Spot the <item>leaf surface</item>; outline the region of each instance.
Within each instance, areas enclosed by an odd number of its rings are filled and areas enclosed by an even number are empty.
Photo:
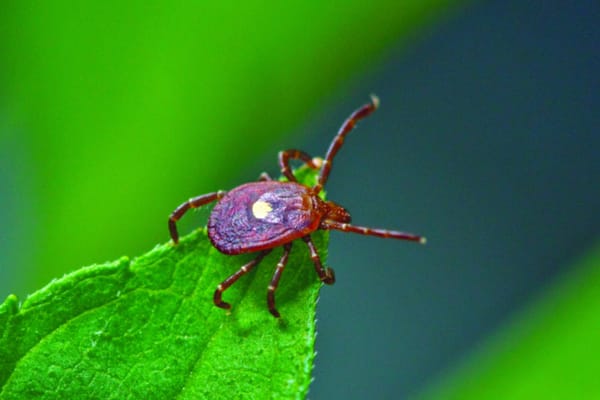
[[[256,268],[225,292],[224,299],[234,305],[231,314],[214,306],[211,298],[217,285],[256,255],[226,256],[213,249],[204,228],[183,238],[177,247],[168,242],[131,261],[127,258],[78,270],[59,279],[27,298],[20,307],[16,296],[10,296],[0,307],[0,399],[42,398],[153,399],[177,398],[186,399],[211,398],[303,398],[308,391],[314,356],[316,301],[321,284],[316,277],[306,246],[302,243],[295,244],[276,296],[281,319],[272,317],[266,306],[266,288],[282,251],[276,249]],[[323,231],[312,236],[325,261],[327,236]]]

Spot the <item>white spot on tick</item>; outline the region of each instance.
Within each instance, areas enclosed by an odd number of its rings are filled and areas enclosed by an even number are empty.
[[[252,212],[255,218],[259,219],[263,219],[267,217],[272,210],[272,208],[271,204],[267,202],[262,200],[257,200],[252,206]]]

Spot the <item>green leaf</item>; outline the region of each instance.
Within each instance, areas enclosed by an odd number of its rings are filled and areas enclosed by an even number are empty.
[[[78,270],[55,281],[32,295],[19,307],[17,298],[11,295],[0,307],[0,399],[42,398],[155,399],[180,398],[302,398],[307,394],[314,358],[316,300],[321,286],[304,243],[295,245],[276,296],[281,319],[273,318],[266,306],[266,289],[281,252],[275,250],[256,268],[225,292],[224,299],[234,305],[231,314],[213,305],[212,296],[217,285],[255,255],[225,256],[213,248],[203,228],[183,238],[177,247],[168,242],[131,261],[127,258]],[[314,234],[313,238],[322,258],[326,259],[327,235],[322,231]],[[314,179],[312,172],[307,179]]]
[[[600,381],[597,374],[600,369],[600,342],[599,338],[600,316],[600,245],[571,269],[568,275],[546,291],[542,297],[504,328],[500,333],[483,345],[456,371],[423,397],[434,399],[600,399]]]

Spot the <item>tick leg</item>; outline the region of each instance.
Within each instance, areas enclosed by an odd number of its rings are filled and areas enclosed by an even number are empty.
[[[333,229],[348,232],[356,233],[364,235],[405,240],[418,242],[422,244],[426,244],[426,238],[415,234],[390,230],[381,229],[358,226],[334,221],[322,221],[321,226],[322,229]]]
[[[224,196],[226,192],[222,191],[218,191],[193,198],[182,204],[175,209],[171,214],[169,218],[168,225],[171,237],[176,245],[179,240],[178,232],[176,227],[176,223],[189,209],[193,208],[197,208],[214,201],[220,199]]]
[[[313,160],[311,156],[304,152],[300,150],[292,149],[288,149],[290,150],[280,151],[278,155],[279,165],[282,173],[289,181],[293,182],[297,182],[296,178],[293,174],[291,168],[289,164],[290,160],[294,159],[304,161],[310,168],[317,169],[318,167]]]
[[[345,137],[355,126],[356,122],[368,116],[378,108],[379,104],[379,99],[372,94],[370,103],[364,105],[360,108],[352,113],[345,121],[340,128],[337,134],[331,144],[328,150],[319,173],[318,183],[313,188],[313,193],[319,193],[327,181],[332,165],[333,159],[343,144]]]
[[[268,288],[267,297],[267,302],[269,310],[274,317],[279,318],[280,314],[275,306],[275,292],[278,286],[281,275],[287,263],[292,246],[291,242],[284,245],[284,249],[282,257],[278,263],[270,284]]]
[[[231,304],[222,301],[222,293],[226,290],[232,285],[243,275],[247,273],[252,270],[255,266],[259,264],[266,255],[273,250],[268,249],[261,252],[256,258],[244,265],[236,272],[225,280],[220,284],[218,286],[214,294],[214,304],[218,307],[225,309],[231,309]]]
[[[309,248],[310,252],[310,256],[315,266],[315,270],[321,281],[326,284],[330,285],[335,283],[335,274],[333,269],[323,267],[321,261],[310,235],[307,235],[302,238],[305,242]]]
[[[264,181],[271,181],[273,180],[269,174],[265,172],[262,172],[259,177],[259,181],[263,182]]]

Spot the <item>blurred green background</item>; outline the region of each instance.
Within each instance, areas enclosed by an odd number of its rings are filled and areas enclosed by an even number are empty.
[[[332,233],[329,264],[337,270],[338,282],[322,291],[319,313],[316,370],[310,398],[395,398],[426,393],[433,398],[497,395],[511,387],[523,395],[561,384],[561,366],[581,372],[600,368],[600,320],[581,316],[600,315],[594,289],[600,289],[598,252],[577,264],[598,242],[600,232],[599,89],[600,6],[597,2],[511,1],[452,2],[443,0],[330,4],[304,2],[297,6],[252,2],[233,5],[155,2],[40,3],[7,1],[0,5],[0,195],[0,297],[16,292],[21,298],[67,272],[85,265],[140,254],[169,239],[165,222],[170,211],[188,197],[254,180],[264,170],[277,175],[276,152],[284,148],[299,148],[321,156],[344,118],[376,92],[383,107],[351,134],[336,161],[327,189],[331,198],[349,208],[357,224],[403,229],[427,235],[427,246]],[[505,354],[519,350],[519,343],[541,343],[555,358],[541,359],[524,350],[508,360]],[[574,340],[591,346],[579,352],[564,344],[559,326],[567,333],[589,333]],[[205,223],[206,211],[182,220],[182,233]],[[597,398],[600,393],[580,382],[576,386]],[[574,311],[558,313],[550,323],[546,317],[554,308]],[[535,360],[535,370],[521,367]],[[585,283],[589,296],[580,296]]]

